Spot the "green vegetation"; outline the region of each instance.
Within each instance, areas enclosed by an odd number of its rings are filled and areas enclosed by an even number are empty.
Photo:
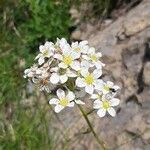
[[[38,51],[38,46],[43,43],[47,40],[56,40],[57,37],[64,37],[69,38],[69,34],[68,30],[71,24],[69,13],[69,2],[66,0],[59,1],[51,0],[0,0],[0,90],[0,150],[12,150],[29,149],[27,150],[36,149],[53,149],[54,141],[54,134],[52,139],[49,134],[48,127],[50,124],[50,116],[45,118],[46,113],[45,108],[41,109],[37,107],[27,109],[21,106],[20,103],[22,95],[25,97],[29,94],[23,94],[26,89],[25,79],[23,79],[23,75],[24,69],[32,64],[35,56]],[[11,117],[6,116],[9,114],[9,108],[11,111]]]

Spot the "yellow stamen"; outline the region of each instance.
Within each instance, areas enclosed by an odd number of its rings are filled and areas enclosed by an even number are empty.
[[[109,91],[110,90],[109,86],[104,86],[104,88],[103,86],[104,90]]]
[[[65,56],[63,59],[63,61],[66,65],[70,65],[71,64],[73,60],[71,56],[67,55],[69,56]]]
[[[108,101],[106,100],[107,101],[103,101],[103,108],[106,109],[110,108],[110,105]]]
[[[102,94],[98,94],[98,99],[102,99],[103,94],[102,96]]]
[[[97,61],[97,56],[96,55],[92,55],[91,58],[93,61]]]
[[[85,82],[89,85],[93,84],[94,80],[93,76],[94,75],[90,74],[89,75],[85,77]]]
[[[78,47],[74,49],[75,51],[80,52],[82,50]]]
[[[46,49],[43,53],[43,56],[47,57],[46,56],[48,55],[48,51]]]
[[[60,99],[59,104],[65,107],[66,106],[69,104],[69,100],[66,98],[62,98],[64,99]]]

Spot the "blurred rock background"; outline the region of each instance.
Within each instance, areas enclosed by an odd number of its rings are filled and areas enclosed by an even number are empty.
[[[79,40],[88,40],[91,46],[97,47],[97,51],[101,51],[103,55],[103,61],[106,65],[103,71],[103,80],[111,80],[117,84],[122,88],[119,94],[121,100],[121,104],[117,109],[117,118],[106,117],[99,119],[95,112],[89,113],[88,117],[92,122],[97,134],[106,142],[108,149],[113,150],[150,150],[150,56],[150,0],[89,0],[85,1],[79,0],[72,1],[65,0],[61,1],[41,0],[21,0],[7,1],[1,0],[0,3],[0,65],[0,86],[1,90],[0,95],[0,149],[12,150],[21,149],[40,149],[53,150],[58,149],[62,150],[66,149],[71,150],[99,150],[99,147],[88,128],[86,123],[79,112],[77,108],[65,110],[57,116],[47,102],[49,98],[44,93],[40,93],[31,83],[27,83],[23,78],[23,70],[32,64],[35,56],[38,51],[38,46],[46,40],[50,40],[55,41],[56,37],[65,37],[70,41]],[[86,111],[89,112],[91,104],[87,105]]]

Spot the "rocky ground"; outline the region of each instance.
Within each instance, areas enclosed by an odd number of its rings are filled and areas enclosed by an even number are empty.
[[[94,46],[97,50],[102,52],[103,56],[102,60],[106,65],[103,71],[103,79],[110,80],[119,85],[121,89],[119,96],[121,100],[121,104],[117,109],[117,115],[115,118],[107,117],[100,119],[95,112],[88,115],[88,116],[92,123],[96,132],[106,143],[109,150],[150,150],[150,0],[143,0],[142,2],[132,9],[115,20],[106,20],[100,25],[94,25],[86,23],[81,24],[72,34],[72,40],[88,40],[91,46]],[[58,143],[55,149],[65,149],[66,144],[70,150],[100,150],[92,134],[89,130],[85,121],[81,114],[79,112],[77,107],[76,109],[65,110],[58,115],[54,114],[54,124],[53,126],[59,133]],[[91,104],[89,104],[86,108],[89,112]]]
[[[88,40],[91,46],[95,47],[102,52],[103,56],[103,61],[106,65],[103,78],[109,80],[109,79],[120,85],[122,89],[120,93],[121,104],[117,111],[117,118],[112,118],[110,117],[101,119],[94,113],[90,114],[89,117],[93,124],[99,136],[103,138],[109,150],[149,150],[150,148],[150,0],[145,0],[125,14],[120,17],[115,21],[109,20],[104,21],[103,28],[98,28],[93,25],[89,24],[85,24],[76,29],[72,35],[72,39],[84,40]],[[77,111],[74,109],[74,113],[68,114],[67,111],[59,116],[61,118],[64,125],[67,129],[68,123],[70,127],[65,133],[72,135],[72,139],[75,139],[71,145],[70,149],[81,150],[89,150],[93,149],[94,150],[99,149],[91,133],[87,131],[87,126],[83,119],[78,117]],[[83,132],[85,134],[80,134]],[[75,114],[72,116],[70,115]]]

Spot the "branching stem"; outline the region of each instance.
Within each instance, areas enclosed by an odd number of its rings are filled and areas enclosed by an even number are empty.
[[[100,139],[94,130],[94,129],[91,123],[88,118],[88,117],[84,111],[81,105],[77,105],[83,116],[86,121],[94,136],[99,145],[101,146],[102,150],[107,150],[105,143]]]

